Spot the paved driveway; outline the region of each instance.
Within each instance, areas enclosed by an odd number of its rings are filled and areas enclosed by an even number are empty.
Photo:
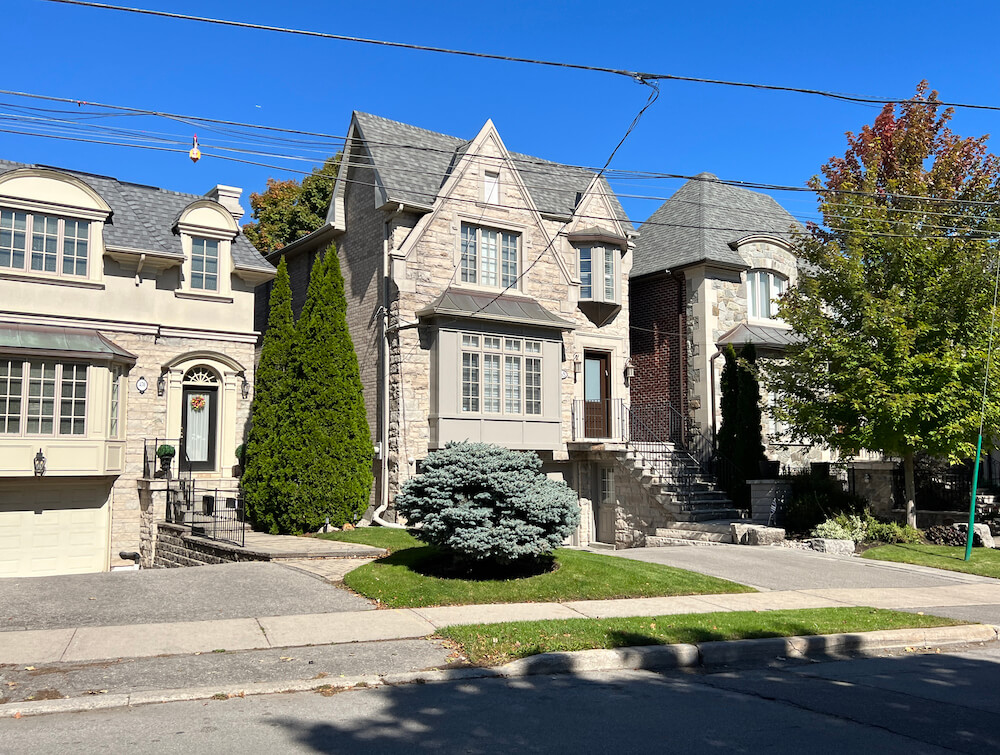
[[[0,631],[120,625],[241,618],[364,610],[373,607],[370,602],[312,575],[274,563],[247,562],[212,566],[46,577],[0,579]]]
[[[836,556],[788,548],[764,546],[720,545],[716,546],[685,546],[629,549],[599,552],[621,557],[678,567],[752,586],[764,590],[797,590],[801,589],[926,587],[997,581],[986,578],[922,567],[874,561],[851,556]]]

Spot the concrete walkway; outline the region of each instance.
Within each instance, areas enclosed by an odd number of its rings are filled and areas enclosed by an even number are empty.
[[[340,612],[199,621],[0,632],[0,664],[32,664],[93,661],[154,656],[390,640],[424,637],[447,625],[529,620],[608,617],[845,606],[864,606],[914,610],[925,606],[958,607],[1000,604],[1000,581],[986,581],[925,587],[825,588],[751,593],[549,603],[504,604]]]

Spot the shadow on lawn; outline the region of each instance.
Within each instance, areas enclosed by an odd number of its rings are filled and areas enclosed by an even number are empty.
[[[474,563],[460,561],[433,546],[421,546],[398,551],[379,559],[377,563],[386,565],[402,566],[419,575],[433,578],[475,581],[504,581],[512,579],[529,578],[552,572],[559,568],[556,559],[552,555],[513,564],[499,564],[494,562]]]

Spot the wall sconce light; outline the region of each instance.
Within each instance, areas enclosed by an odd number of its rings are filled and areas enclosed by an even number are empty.
[[[247,399],[249,395],[250,386],[244,374],[242,381],[241,388],[241,394],[243,399]]]
[[[46,459],[41,448],[40,448],[33,461],[34,467],[34,475],[37,477],[44,475],[46,467]]]
[[[573,366],[574,382],[578,379],[582,372],[583,368],[583,363],[580,358],[579,354],[575,354],[573,358]]]
[[[625,386],[628,387],[636,375],[636,369],[631,359],[628,359],[625,364],[624,375]]]
[[[164,375],[161,373],[157,380],[157,396],[162,397],[165,392],[165,386],[166,384]]]

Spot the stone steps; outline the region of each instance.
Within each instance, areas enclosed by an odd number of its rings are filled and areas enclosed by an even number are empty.
[[[719,546],[727,544],[722,542],[709,540],[698,540],[683,538],[654,536],[646,536],[646,547],[667,547],[690,546],[702,547],[709,546]]]

